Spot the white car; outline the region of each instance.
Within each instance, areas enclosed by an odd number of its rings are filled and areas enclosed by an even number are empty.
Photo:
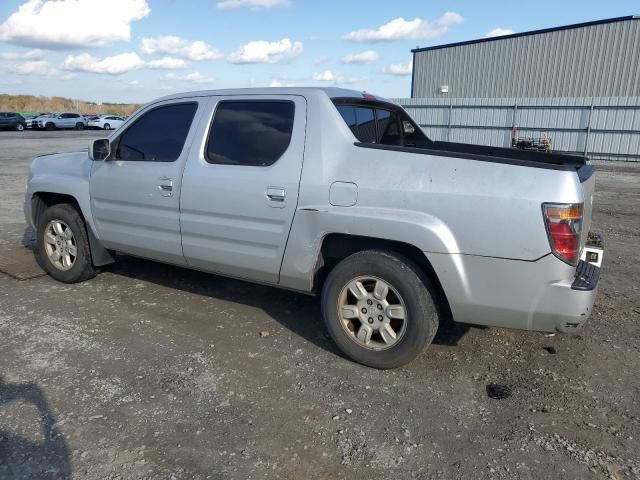
[[[88,123],[88,127],[91,128],[103,129],[107,130],[116,129],[122,125],[125,121],[124,117],[116,116],[103,116],[96,119],[90,120]]]

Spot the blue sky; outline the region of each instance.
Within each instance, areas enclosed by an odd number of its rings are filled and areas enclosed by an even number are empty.
[[[94,101],[127,102],[144,102],[172,92],[203,89],[280,85],[335,85],[364,90],[389,97],[408,97],[410,93],[411,48],[482,38],[490,34],[517,32],[640,13],[638,0],[580,1],[541,1],[524,4],[512,1],[452,1],[431,2],[415,0],[390,1],[284,0],[1,0],[0,5],[0,93],[56,95]]]

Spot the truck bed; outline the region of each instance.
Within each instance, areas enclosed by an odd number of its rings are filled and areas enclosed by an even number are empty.
[[[360,147],[391,150],[402,152],[461,158],[496,163],[504,163],[532,167],[565,170],[579,170],[586,165],[587,159],[581,156],[564,154],[546,153],[507,148],[459,143],[437,141],[433,141],[424,147],[396,146],[357,142],[356,145]]]

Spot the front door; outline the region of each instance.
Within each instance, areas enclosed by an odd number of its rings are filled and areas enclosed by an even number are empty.
[[[205,140],[199,149],[193,148],[183,176],[181,203],[181,221],[183,250],[189,265],[204,270],[267,283],[277,283],[282,259],[297,203],[305,140],[306,112],[306,100],[299,96],[245,95],[247,96],[212,97],[213,118],[211,122],[201,122],[202,135]]]
[[[198,100],[181,100],[151,105],[137,115],[111,142],[111,154],[107,160],[93,162],[90,184],[91,205],[98,236],[106,248],[134,255],[175,264],[185,264],[180,241],[179,209],[181,173],[189,151],[197,121]]]

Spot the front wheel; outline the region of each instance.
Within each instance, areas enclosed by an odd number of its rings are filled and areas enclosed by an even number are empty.
[[[15,127],[15,130],[21,132],[25,130],[25,125],[21,123],[17,123]]]
[[[41,265],[53,278],[66,283],[75,283],[84,281],[94,277],[98,273],[92,264],[88,237],[84,221],[76,208],[70,204],[57,204],[46,209],[39,218],[37,234],[37,251]]]
[[[372,367],[385,369],[399,367],[413,360],[435,336],[439,320],[431,285],[422,270],[409,259],[390,251],[370,250],[354,254],[341,261],[330,273],[322,290],[322,310],[325,323],[330,335],[341,350],[353,360]]]
[[[45,125],[45,129],[48,131],[52,131],[56,128],[54,123],[50,122]]]
[[[111,128],[110,124],[106,123],[104,126],[105,131],[106,130],[110,130]]]

